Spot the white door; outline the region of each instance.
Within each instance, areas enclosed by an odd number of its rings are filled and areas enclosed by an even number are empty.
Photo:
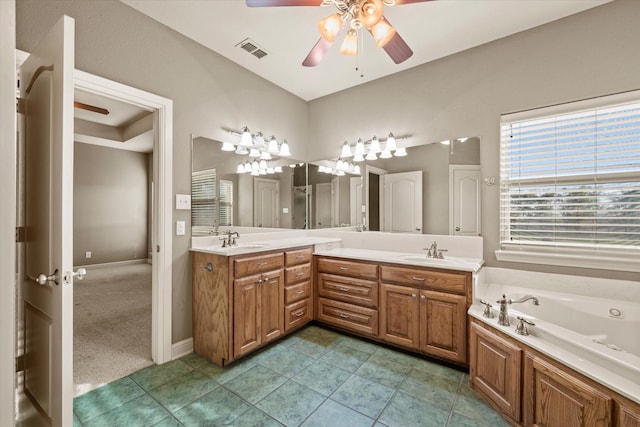
[[[336,228],[339,224],[340,212],[339,194],[339,182],[337,177],[333,177],[331,183],[331,226]]]
[[[481,236],[481,177],[480,166],[476,165],[450,165],[450,209],[449,234],[465,236]]]
[[[260,178],[254,178],[254,226],[259,227],[275,228],[279,227],[279,217],[278,213],[279,207],[279,181],[275,180]]]
[[[362,177],[350,177],[350,226],[357,226],[362,225],[362,221],[363,215],[362,216],[363,207],[362,198],[363,194],[362,181]]]
[[[25,123],[26,213],[26,245],[25,268],[27,277],[22,282],[24,325],[24,390],[26,397],[20,412],[25,418],[24,425],[72,426],[73,380],[73,256],[73,214],[74,54],[74,19],[63,15],[21,67],[21,97],[26,99]],[[43,274],[40,285],[34,279]]]
[[[331,198],[332,187],[332,183],[324,183],[320,184],[316,184],[315,197],[315,228],[329,228],[332,224],[332,196]]]
[[[384,192],[384,231],[389,232],[409,233],[422,234],[422,171],[407,172],[382,175]]]

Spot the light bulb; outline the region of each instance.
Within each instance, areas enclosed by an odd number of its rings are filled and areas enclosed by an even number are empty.
[[[236,149],[236,147],[232,144],[228,142],[223,142],[223,144],[221,148],[222,151],[235,151]]]
[[[385,148],[380,155],[380,158],[383,159],[387,159],[393,157],[391,153],[391,151],[386,148]]]
[[[282,144],[280,146],[279,155],[284,157],[289,156],[291,156],[289,146],[286,140],[283,140]]]
[[[372,152],[377,153],[382,151],[380,143],[377,137],[375,136],[373,136],[369,149],[371,153]]]
[[[394,151],[397,149],[395,137],[391,131],[386,142],[385,149],[385,150],[390,151]]]
[[[243,163],[239,163],[237,167],[237,169],[236,173],[240,173],[238,174],[244,173],[244,167]]]
[[[393,38],[396,33],[395,28],[388,23],[383,17],[371,28],[371,32],[374,38],[377,47],[383,47]]]
[[[246,147],[239,145],[238,145],[236,149],[235,153],[241,155],[245,155],[249,153],[249,151]]]
[[[259,153],[261,152],[255,148],[250,148],[249,151],[249,157],[258,157],[262,154]]]
[[[359,138],[356,144],[354,152],[354,155],[359,156],[357,155],[364,156],[365,152],[364,144],[360,138]]]
[[[400,147],[396,149],[394,153],[394,156],[398,157],[402,157],[407,156],[406,148],[404,147]]]
[[[254,141],[256,148],[263,149],[265,148],[265,142],[263,134],[261,131],[260,131],[255,134]]]
[[[361,173],[361,171],[359,165],[355,164],[357,165],[354,165],[353,170],[353,174],[358,175],[362,174]]]
[[[371,151],[369,151],[365,157],[366,160],[371,160],[369,161],[377,160],[377,157],[375,152]]]
[[[361,162],[365,160],[364,156],[361,154],[355,154],[353,160],[355,162]]]
[[[246,126],[242,128],[241,135],[241,140],[240,145],[247,147],[249,147],[253,146],[252,136],[248,128]]]
[[[343,145],[342,150],[341,157],[352,157],[353,155],[351,148],[346,140]]]
[[[318,28],[321,35],[325,40],[329,42],[333,42],[342,27],[343,21],[341,16],[338,12],[329,16],[318,21]]]
[[[275,137],[273,136],[272,135],[269,139],[267,151],[273,154],[277,154],[279,151],[279,146],[277,141]]]
[[[267,168],[267,164],[266,160],[260,160],[259,163],[259,169],[265,169]]]
[[[259,169],[259,162],[256,160],[254,160],[251,164],[251,170],[254,171],[258,171]]]
[[[345,37],[342,45],[340,49],[340,53],[344,55],[351,56],[357,56],[357,43],[358,39],[357,37],[357,33],[354,29],[350,29]]]

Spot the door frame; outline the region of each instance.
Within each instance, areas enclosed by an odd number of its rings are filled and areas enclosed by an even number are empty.
[[[0,301],[0,425],[12,426],[15,422],[15,397],[16,317],[16,288],[17,284],[15,267],[16,253],[15,233],[17,200],[16,195],[16,162],[8,159],[16,159],[17,152],[16,145],[17,132],[16,117],[16,69],[15,50],[16,33],[15,0],[0,1],[0,31],[2,35],[0,42],[0,115],[4,124],[0,127],[0,158],[6,159],[0,169],[0,197],[3,202],[0,211],[0,288],[2,294]]]
[[[169,99],[126,85],[76,69],[74,73],[74,89],[80,90],[125,102],[154,112],[154,141],[153,156],[154,160],[153,193],[152,248],[151,246],[153,272],[156,279],[152,291],[152,345],[151,352],[152,360],[157,364],[164,364],[172,359],[172,249],[173,237],[172,222],[173,206],[172,202],[173,168],[173,101]],[[18,68],[30,54],[16,49],[16,64]],[[14,314],[13,329],[16,327]]]
[[[369,230],[370,224],[370,218],[369,216],[370,212],[369,181],[369,175],[374,174],[380,176],[382,176],[388,173],[388,171],[377,167],[366,164],[364,170],[365,168],[365,179],[363,183],[363,187],[365,204],[365,220],[364,224]],[[379,206],[378,208],[381,227],[379,228],[384,229],[384,188],[381,184],[379,191]]]

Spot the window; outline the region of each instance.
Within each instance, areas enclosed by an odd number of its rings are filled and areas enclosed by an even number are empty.
[[[220,219],[219,226],[233,226],[233,182],[226,180],[220,180],[220,190],[219,205]]]
[[[631,92],[503,116],[501,122],[500,167],[500,229],[501,249],[495,253],[500,260],[640,271],[640,148],[640,91]]]
[[[191,197],[191,213],[192,227],[202,227],[213,228],[216,224],[216,169],[209,169],[207,170],[192,172]]]

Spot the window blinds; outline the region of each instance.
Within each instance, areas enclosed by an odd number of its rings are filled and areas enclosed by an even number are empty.
[[[192,172],[191,197],[191,213],[192,227],[214,227],[216,215],[216,170],[214,169]]]
[[[220,180],[220,195],[219,199],[220,221],[219,226],[233,226],[233,182],[225,180]]]
[[[503,247],[510,244],[582,247],[640,247],[640,94],[636,94],[635,101],[583,109],[583,102],[575,104],[575,110],[570,112],[572,104],[564,104],[562,113],[549,115],[553,108],[529,111],[526,118],[503,116],[501,123],[500,168],[501,183],[500,202],[501,241]]]

